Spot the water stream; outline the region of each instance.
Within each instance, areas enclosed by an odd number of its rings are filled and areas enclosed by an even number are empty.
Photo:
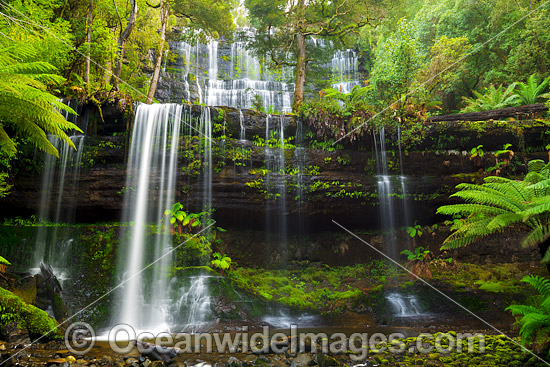
[[[385,127],[382,127],[378,134],[373,134],[377,168],[377,183],[379,199],[381,230],[383,231],[384,241],[390,246],[386,246],[388,256],[394,260],[398,260],[397,240],[395,231],[398,227],[411,225],[410,220],[410,216],[409,203],[407,197],[406,177],[403,173],[403,156],[401,148],[401,139],[400,130],[398,127],[398,154],[400,170],[400,175],[391,174],[386,143]],[[394,311],[394,315],[400,317],[409,317],[420,316],[422,313],[416,295],[404,295],[397,292],[386,294],[387,301],[391,304]],[[395,163],[395,157],[392,156],[393,160],[392,167]]]
[[[76,150],[70,147],[57,137],[49,135],[48,140],[59,151],[59,159],[49,154],[44,154],[44,164],[42,174],[42,181],[39,204],[38,219],[43,224],[38,227],[31,264],[32,269],[38,271],[40,263],[46,263],[53,267],[57,275],[63,278],[63,273],[68,270],[68,250],[73,240],[68,224],[74,223],[82,157],[85,135],[74,135],[69,137],[75,146]],[[70,115],[65,111],[61,111],[66,119],[78,125],[77,115]],[[70,101],[69,106],[76,110],[76,103]],[[64,232],[63,236],[59,236],[60,229]],[[45,225],[50,222],[54,225]],[[61,227],[62,223],[66,225]]]
[[[163,214],[174,204],[177,187],[177,176],[180,171],[178,156],[181,135],[198,136],[201,145],[203,172],[199,183],[204,194],[202,205],[204,210],[211,208],[212,194],[212,124],[209,108],[203,108],[200,117],[193,117],[187,106],[172,104],[156,104],[152,105],[141,105],[137,107],[129,155],[127,180],[125,188],[123,221],[130,224],[120,246],[118,269],[123,284],[114,309],[114,322],[128,324],[136,330],[146,330],[169,331],[175,325],[185,325],[205,319],[202,315],[209,309],[209,297],[204,277],[200,275],[191,277],[187,289],[174,289],[175,284],[169,275],[174,258],[170,216]]]

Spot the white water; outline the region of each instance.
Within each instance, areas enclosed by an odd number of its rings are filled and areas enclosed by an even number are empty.
[[[423,314],[417,298],[415,295],[404,295],[397,293],[391,293],[386,295],[386,299],[390,302],[394,310],[394,315],[397,317],[412,317],[424,315]]]
[[[212,199],[212,125],[209,108],[203,108],[200,118],[193,118],[185,106],[173,104],[156,104],[152,105],[139,105],[136,110],[132,140],[129,152],[128,171],[124,201],[123,221],[131,224],[124,241],[121,241],[118,267],[122,285],[117,301],[114,306],[114,324],[125,323],[140,331],[168,331],[175,326],[187,325],[205,320],[210,307],[208,290],[203,276],[190,277],[189,289],[177,289],[175,279],[170,280],[169,273],[174,258],[169,218],[163,214],[175,203],[175,193],[178,188],[176,179],[180,169],[178,163],[178,153],[181,134],[199,136],[205,154],[201,158],[204,170],[201,184],[205,194],[203,202],[203,209],[210,208]],[[151,235],[149,230],[151,224],[158,226],[157,235]]]
[[[128,174],[125,188],[123,221],[132,223],[125,243],[121,243],[121,255],[119,259],[119,269],[123,269],[123,287],[119,295],[117,321],[125,323],[137,330],[147,329],[166,324],[168,317],[167,308],[170,304],[167,285],[165,281],[167,266],[173,260],[170,255],[162,257],[171,247],[168,235],[158,235],[154,245],[155,259],[160,259],[152,266],[154,285],[151,292],[145,292],[142,270],[146,264],[147,245],[145,238],[148,223],[165,224],[164,211],[172,206],[177,164],[177,154],[182,110],[182,106],[172,104],[139,105],[136,111],[128,164]],[[158,196],[158,205],[151,199],[155,192]]]
[[[209,78],[206,93],[206,104],[212,106],[232,106],[240,108],[250,108],[253,104],[254,96],[258,95],[261,99],[264,107],[267,111],[271,106],[275,111],[290,112],[293,89],[293,84],[283,82],[284,76],[279,76],[263,68],[259,60],[249,53],[244,42],[235,42],[231,44],[231,51],[229,59],[219,59],[218,54],[218,42],[213,41],[208,45],[209,63]],[[222,79],[218,79],[219,63],[227,73]]]
[[[241,109],[239,109],[239,113],[240,131],[240,141],[245,141],[246,139],[246,133],[244,125],[244,117],[243,113]]]
[[[190,332],[195,332],[201,329],[199,328],[210,320],[210,313],[211,299],[209,293],[207,283],[210,276],[200,275],[198,276],[190,277],[190,284],[187,289],[180,289],[181,296],[177,301],[176,305],[178,310],[185,310],[187,314],[185,321],[186,326],[185,331]]]
[[[268,237],[276,233],[278,243],[284,247],[287,239],[286,200],[286,183],[284,138],[284,118],[280,116],[275,116],[267,115],[266,120],[266,131],[265,136],[266,142],[264,150],[265,158],[265,166],[268,171],[264,179],[267,193],[266,206],[266,226]],[[271,143],[275,147],[270,147],[268,142],[271,138]]]
[[[69,136],[76,148],[75,150],[56,137],[49,135],[48,140],[59,151],[59,159],[49,154],[44,154],[44,162],[39,206],[38,219],[43,222],[52,222],[57,224],[74,222],[76,203],[84,139],[84,135]],[[38,227],[31,265],[31,269],[38,269],[41,262],[47,263],[54,268],[56,275],[62,276],[67,267],[67,261],[68,250],[73,241],[70,237],[58,239],[59,225],[50,226],[42,225]],[[70,115],[65,111],[61,111],[66,119],[76,124],[76,115]],[[76,108],[75,104],[69,102],[72,107]]]
[[[332,81],[332,87],[339,90],[344,93],[349,93],[353,87],[360,84],[358,77],[358,58],[356,52],[350,49],[344,50],[337,50],[333,56],[331,61]]]
[[[211,41],[205,45],[197,43],[193,45],[182,42],[177,46],[177,52],[183,55],[184,61],[183,80],[185,87],[184,99],[191,100],[191,89],[196,90],[196,97],[200,103],[204,103],[210,106],[229,106],[239,108],[252,108],[255,98],[260,98],[265,111],[291,112],[294,89],[294,73],[292,69],[284,66],[280,72],[271,71],[256,57],[247,48],[247,42],[238,41],[230,43],[223,41]],[[356,85],[360,84],[358,74],[358,58],[356,52],[350,49],[336,51],[327,66],[330,70],[332,86],[347,94]],[[325,48],[326,41],[318,39],[309,40],[314,47]],[[254,31],[248,30],[250,37]]]

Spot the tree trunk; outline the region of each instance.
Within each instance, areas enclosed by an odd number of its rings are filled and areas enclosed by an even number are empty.
[[[118,90],[121,73],[122,65],[122,59],[124,56],[124,51],[127,40],[129,37],[135,26],[136,22],[138,8],[137,4],[137,0],[131,0],[131,11],[127,26],[123,31],[121,30],[118,41],[118,46],[116,56],[116,66],[113,74],[111,80],[112,86],[113,84],[113,89]]]
[[[156,91],[161,69],[164,48],[166,36],[166,30],[169,13],[169,4],[166,0],[161,0],[160,6],[161,16],[161,32],[160,34],[161,38],[157,52],[156,59],[153,76],[151,82],[146,102],[148,104],[152,104],[153,99]]]
[[[92,16],[93,0],[89,0],[89,4],[87,20],[87,54],[85,62],[85,69],[84,80],[86,84],[86,89],[89,93],[90,76],[91,62],[91,43],[92,21]]]
[[[303,103],[304,99],[304,94],[306,78],[306,48],[305,37],[302,32],[298,32],[296,36],[297,55],[296,74],[296,82],[295,86],[294,97],[293,110],[296,111],[299,106]]]

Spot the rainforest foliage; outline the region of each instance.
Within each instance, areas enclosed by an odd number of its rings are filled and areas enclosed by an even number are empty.
[[[377,88],[373,103],[385,106],[392,103],[420,105],[435,100],[441,101],[443,112],[457,110],[464,106],[463,97],[469,98],[491,86],[509,86],[514,82],[527,82],[532,74],[543,80],[548,76],[550,65],[549,4],[537,1],[485,0],[475,2],[464,0],[425,1],[393,0],[370,2],[366,0],[315,2],[292,1],[288,2],[247,0],[240,8],[235,0],[212,1],[208,0],[160,0],[156,2],[115,0],[63,1],[59,0],[2,2],[0,6],[0,37],[3,44],[23,44],[36,50],[36,54],[26,61],[38,61],[50,63],[65,80],[54,92],[64,96],[88,96],[102,90],[118,89],[144,101],[150,89],[152,73],[157,69],[157,57],[168,50],[167,41],[183,40],[189,43],[222,37],[232,38],[237,27],[254,26],[258,31],[248,39],[249,45],[262,60],[263,66],[273,69],[294,66],[294,78],[299,95],[296,105],[312,98],[320,86],[330,86],[324,65],[330,62],[331,48],[353,48],[359,52],[361,77]],[[321,40],[327,49],[319,48]]]

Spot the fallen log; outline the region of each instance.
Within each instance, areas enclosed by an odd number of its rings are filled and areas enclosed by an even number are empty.
[[[428,117],[427,120],[430,122],[455,121],[478,121],[493,120],[511,117],[517,117],[549,111],[544,103],[539,103],[537,104],[533,104],[516,107],[512,107],[494,110],[446,115]]]

